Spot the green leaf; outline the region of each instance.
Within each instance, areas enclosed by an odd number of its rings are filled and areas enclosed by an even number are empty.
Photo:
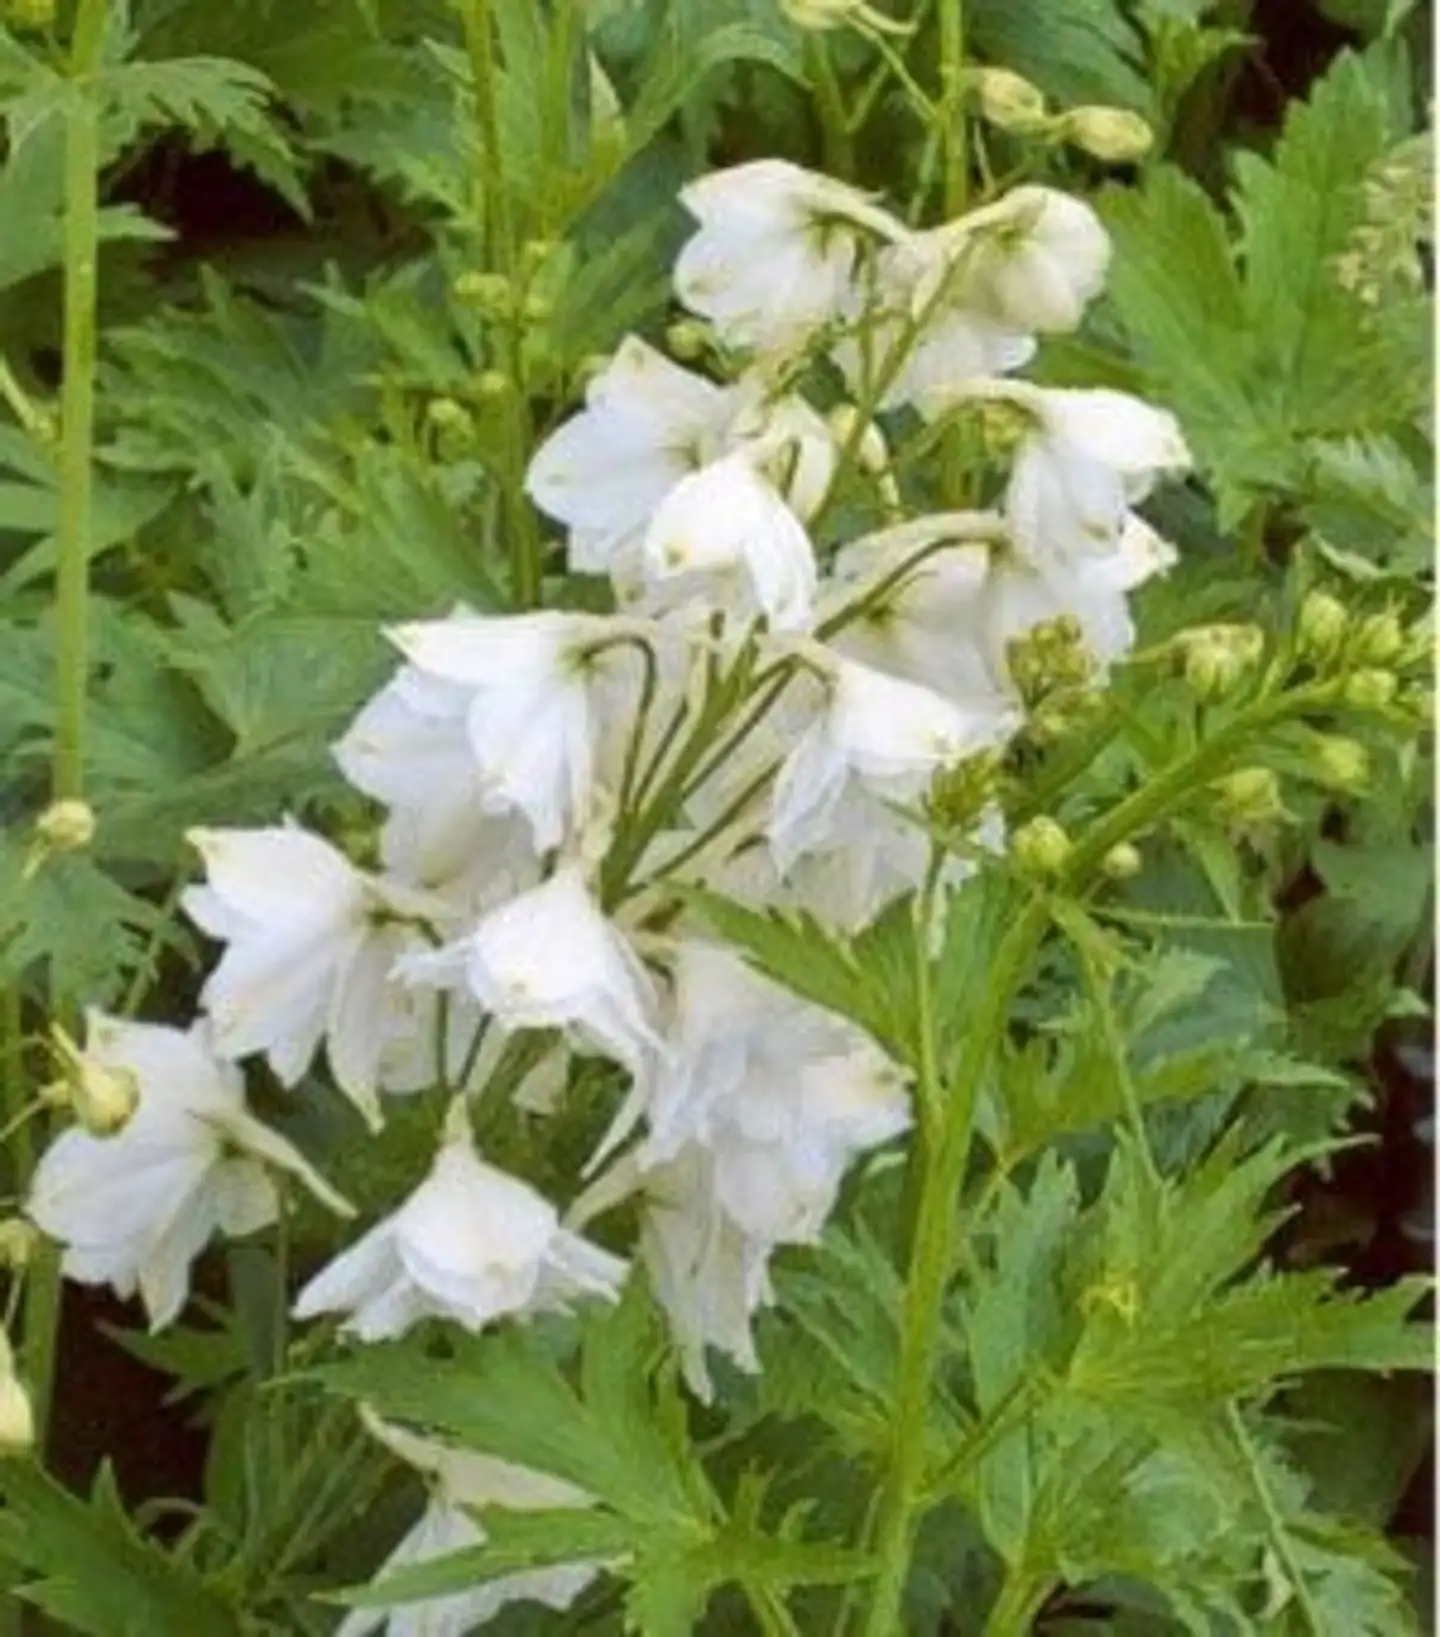
[[[0,1514],[0,1554],[39,1577],[17,1586],[15,1593],[73,1631],[103,1637],[238,1637],[243,1627],[239,1613],[190,1566],[141,1538],[128,1520],[108,1466],[103,1468],[88,1502],[66,1492],[34,1465],[12,1460],[0,1466],[0,1492],[7,1506]]]

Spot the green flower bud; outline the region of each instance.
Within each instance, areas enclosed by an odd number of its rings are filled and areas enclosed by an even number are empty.
[[[0,1266],[16,1271],[21,1271],[29,1265],[40,1237],[38,1231],[30,1222],[20,1217],[11,1217],[0,1221]]]
[[[1148,123],[1139,115],[1129,110],[1104,106],[1083,106],[1071,110],[1062,116],[1061,124],[1065,138],[1105,163],[1118,164],[1134,162],[1144,157],[1154,144],[1154,134]]]
[[[1175,648],[1181,657],[1183,674],[1187,683],[1200,699],[1209,701],[1227,695],[1263,657],[1264,637],[1258,627],[1234,624],[1214,624],[1183,632],[1175,641]]]
[[[1399,679],[1393,672],[1376,668],[1367,668],[1355,672],[1345,680],[1342,691],[1345,702],[1363,709],[1382,709],[1394,702],[1399,690]]]
[[[1406,647],[1406,635],[1400,620],[1392,611],[1369,615],[1361,620],[1356,628],[1349,651],[1355,660],[1364,665],[1387,666],[1397,659]]]
[[[478,397],[486,401],[497,402],[509,396],[514,384],[510,376],[499,370],[491,369],[482,372],[476,379],[475,390]]]
[[[554,303],[546,297],[535,291],[525,297],[522,308],[522,316],[526,323],[536,326],[544,325],[554,315]]]
[[[684,363],[694,362],[704,357],[711,345],[712,333],[710,326],[696,319],[684,319],[671,324],[667,329],[666,338],[668,349],[675,358]]]
[[[1040,880],[1052,879],[1062,871],[1072,851],[1072,844],[1064,828],[1052,818],[1042,815],[1033,819],[1016,831],[1011,842],[1011,852],[1017,866],[1024,874]]]
[[[1365,747],[1354,739],[1338,735],[1321,734],[1316,736],[1314,747],[1316,774],[1319,781],[1328,788],[1350,793],[1359,793],[1367,788],[1370,780],[1370,757]]]
[[[559,242],[554,240],[534,239],[526,242],[521,249],[521,267],[529,276],[541,272],[561,248]]]
[[[0,1332],[0,1458],[12,1458],[29,1455],[35,1446],[36,1432],[33,1411],[29,1397],[16,1373],[13,1353],[7,1336]]]
[[[1223,814],[1231,822],[1249,827],[1257,827],[1272,824],[1285,815],[1279,779],[1272,769],[1258,766],[1239,770],[1218,781],[1215,786]]]
[[[82,1128],[94,1137],[115,1135],[127,1125],[139,1104],[140,1086],[137,1077],[130,1069],[109,1067],[79,1048],[62,1027],[55,1025],[51,1030],[53,1049],[62,1071],[62,1079],[45,1091],[46,1100],[68,1102]]]
[[[973,829],[996,799],[1002,756],[994,751],[982,751],[940,771],[932,781],[928,801],[928,810],[935,823],[952,834],[963,834]]]
[[[44,846],[51,851],[78,851],[88,846],[93,839],[96,829],[96,816],[89,804],[77,798],[64,798],[53,803],[42,812],[36,822],[36,831]]]
[[[510,279],[503,274],[490,272],[467,272],[455,281],[454,290],[456,297],[488,319],[497,320],[512,315],[515,307],[515,289]]]
[[[1143,866],[1142,856],[1138,848],[1130,843],[1120,843],[1107,852],[1101,862],[1101,871],[1109,879],[1116,881],[1131,879],[1139,873]]]
[[[1046,123],[1048,115],[1045,97],[1040,89],[1019,74],[1004,68],[984,67],[971,71],[970,80],[975,89],[979,111],[986,121],[1000,129],[1021,134],[1038,130]]]
[[[1296,633],[1299,650],[1309,657],[1328,657],[1337,651],[1349,631],[1350,617],[1346,607],[1337,599],[1324,591],[1311,591],[1303,599],[1298,616]]]
[[[465,407],[453,398],[443,397],[431,400],[426,409],[426,420],[438,430],[472,429],[471,417]]]

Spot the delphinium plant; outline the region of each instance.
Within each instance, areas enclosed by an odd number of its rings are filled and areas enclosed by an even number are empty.
[[[438,1633],[509,1631],[846,1633],[1079,1631],[1387,1633],[1411,1630],[1400,1562],[1379,1534],[1316,1504],[1282,1393],[1311,1372],[1419,1369],[1429,1350],[1413,1280],[1372,1296],[1272,1255],[1286,1178],[1332,1150],[1354,1088],[1329,1057],[1235,990],[1233,951],[1264,930],[1288,832],[1376,775],[1414,780],[1431,640],[1410,594],[1352,582],[1344,553],[1302,550],[1237,609],[1183,606],[1183,556],[1162,525],[1196,490],[1188,430],[1165,401],[1058,366],[1122,265],[1096,206],[1046,168],[1064,144],[1105,165],[1142,159],[1154,137],[1133,109],[1052,106],[1013,70],[967,66],[959,5],[935,8],[945,70],[937,101],[906,67],[906,29],[867,5],[786,7],[815,72],[827,158],[849,171],[854,130],[831,50],[843,30],[917,123],[919,206],[775,156],[710,169],[683,184],[670,325],[623,336],[558,385],[543,339],[568,265],[561,245],[517,233],[488,7],[469,6],[460,64],[477,187],[457,203],[469,265],[445,269],[480,356],[424,409],[424,439],[460,507],[481,487],[493,552],[470,596],[385,610],[389,670],[328,747],[344,789],[232,823],[210,801],[169,904],[207,954],[191,1016],[146,1015],[145,992],[55,1008],[44,1087],[14,1122],[51,1124],[8,1230],[31,1367],[4,1360],[5,1495],[28,1600],[84,1631]],[[112,1491],[72,1503],[20,1458],[48,1413],[56,1261],[63,1277],[139,1300],[153,1358],[217,1397],[209,1492],[162,1549],[125,1520]],[[87,506],[95,221],[68,201],[90,263],[69,265],[61,492]],[[34,875],[92,844],[95,817],[57,729],[57,778],[25,866]],[[79,640],[88,512],[62,526],[58,619]],[[103,7],[82,5],[67,95],[83,97]],[[231,1243],[228,1303],[194,1287],[199,1258]],[[96,201],[85,114],[69,105],[71,158]],[[65,1541],[97,1552],[97,1582],[79,1587]],[[566,97],[574,40],[551,38]],[[613,91],[592,62],[590,119]]]

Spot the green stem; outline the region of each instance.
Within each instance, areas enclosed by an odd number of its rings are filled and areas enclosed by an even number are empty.
[[[1049,1593],[1049,1586],[1027,1576],[1012,1574],[1006,1578],[999,1595],[988,1616],[984,1630],[984,1637],[1028,1637],[1038,1613]]]
[[[968,192],[968,156],[967,127],[963,97],[963,75],[965,39],[964,0],[939,0],[941,98],[939,117],[943,121],[944,165],[944,208],[946,220],[950,220],[964,212]]]
[[[920,1109],[935,1111],[931,1131],[922,1130],[926,1154],[915,1233],[906,1285],[892,1451],[883,1487],[876,1543],[879,1573],[864,1629],[866,1637],[890,1637],[902,1630],[901,1613],[916,1528],[928,1488],[925,1469],[929,1404],[936,1372],[945,1293],[956,1258],[958,1190],[967,1166],[980,1094],[1013,1003],[1049,921],[1043,902],[1033,898],[1000,943],[978,1015],[973,1020],[947,1085],[940,1077],[933,1040],[921,1057],[921,1079],[933,1075],[935,1084],[920,1087]]]
[[[806,36],[806,47],[816,99],[816,105],[821,127],[823,163],[828,173],[846,180],[852,179],[855,171],[855,150],[841,88],[834,67],[828,43],[822,35],[811,33]]]
[[[77,92],[68,105],[66,130],[63,310],[63,368],[55,604],[55,724],[51,791],[54,800],[81,798],[84,787],[84,733],[88,686],[88,613],[94,434],[94,383],[98,295],[99,143],[97,94],[88,81],[99,61],[108,0],[81,0],[72,40],[70,71]],[[38,1249],[27,1274],[23,1361],[34,1412],[37,1450],[43,1457],[50,1417],[61,1301],[60,1251],[47,1241]],[[60,1010],[61,994],[52,994],[53,1009]]]
[[[516,248],[505,181],[499,130],[497,86],[498,82],[491,0],[464,0],[461,9],[474,98],[477,147],[475,178],[475,216],[483,224],[491,265],[511,275],[516,267]]]

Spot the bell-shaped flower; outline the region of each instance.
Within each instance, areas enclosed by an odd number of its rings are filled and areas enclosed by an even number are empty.
[[[958,262],[955,275],[965,304],[1014,334],[1068,332],[1077,328],[1087,305],[1101,292],[1112,252],[1108,235],[1093,210],[1077,197],[1042,186],[1028,185],[1012,189],[997,201],[973,212],[938,231],[951,237]]]
[[[579,1297],[614,1297],[625,1271],[624,1263],[561,1226],[554,1207],[528,1184],[483,1162],[475,1150],[462,1100],[453,1105],[446,1136],[426,1179],[400,1207],[319,1272],[302,1290],[293,1309],[299,1319],[330,1312],[347,1314],[344,1327],[365,1342],[397,1336],[426,1316],[450,1319],[475,1333],[502,1316],[566,1309]]]
[[[811,622],[818,578],[813,548],[806,530],[747,452],[736,452],[691,475],[674,488],[653,516],[642,547],[645,576],[662,586],[669,581],[675,591],[700,590],[708,604],[742,615],[764,614],[774,631],[803,631]]]
[[[1017,725],[1013,711],[995,694],[984,694],[962,705],[920,686],[817,648],[815,658],[825,675],[821,706],[781,768],[775,786],[768,829],[771,850],[782,876],[805,854],[856,842],[869,822],[866,813],[876,805],[918,800],[939,770],[981,750],[1003,743]]]
[[[567,863],[540,886],[513,899],[485,916],[470,936],[434,952],[410,955],[400,967],[405,982],[466,990],[504,1030],[561,1028],[569,1030],[579,1043],[615,1059],[637,1075],[660,1045],[654,1024],[657,1003],[652,979],[624,937],[605,917],[577,865]]]
[[[778,159],[762,159],[708,175],[682,189],[681,201],[700,226],[676,258],[675,289],[683,305],[711,321],[725,343],[769,353],[789,353],[803,346],[814,332],[851,311],[862,247],[878,247],[905,235],[903,226],[856,188]]]
[[[488,793],[470,743],[467,720],[472,690],[424,674],[407,664],[362,709],[332,751],[348,783],[389,808],[380,839],[381,858],[388,873],[415,886],[436,890],[457,901],[457,911],[471,911],[521,888],[537,876],[537,863],[527,823],[518,814],[489,812],[485,804]]]
[[[1014,417],[1012,465],[1003,507],[1014,547],[1033,564],[1067,564],[1117,550],[1133,507],[1145,498],[1162,475],[1185,472],[1190,464],[1189,450],[1174,415],[1115,390],[1043,388],[1027,382],[993,380],[962,385],[929,404],[931,410],[968,398],[1004,406]]]
[[[186,890],[181,903],[200,929],[228,946],[201,993],[218,1054],[236,1059],[262,1051],[283,1084],[298,1083],[323,1038],[336,1083],[373,1127],[381,1123],[378,1098],[385,1055],[396,1034],[413,1028],[413,1007],[389,980],[393,965],[405,950],[425,944],[420,928],[443,909],[422,894],[357,870],[332,844],[293,825],[252,830],[198,829],[189,833],[207,868],[207,884]]]
[[[769,380],[754,373],[725,388],[677,366],[638,338],[629,336],[587,390],[586,407],[551,434],[534,456],[527,477],[527,489],[539,507],[569,527],[568,561],[577,572],[610,574],[626,605],[637,599],[645,576],[640,551],[651,517],[678,484],[730,453],[745,452],[758,470],[772,469],[774,486],[803,518],[826,491],[835,461],[834,441],[822,419],[797,396],[776,394]]]
[[[291,1173],[328,1207],[348,1216],[351,1208],[314,1171],[295,1147],[246,1112],[241,1072],[214,1054],[203,1022],[188,1031],[127,1021],[92,1011],[87,1016],[86,1056],[98,1069],[130,1077],[139,1093],[135,1112],[121,1132],[102,1138],[72,1127],[55,1138],[36,1168],[26,1208],[35,1225],[65,1245],[62,1267],[66,1276],[86,1284],[109,1284],[125,1299],[139,1291],[154,1330],[172,1321],[187,1299],[190,1265],[215,1233],[246,1235],[276,1220],[281,1206],[272,1171]]]
[[[367,1429],[401,1459],[425,1477],[430,1493],[423,1513],[382,1565],[375,1584],[382,1588],[387,1574],[485,1543],[487,1535],[468,1509],[500,1507],[520,1511],[580,1508],[593,1504],[593,1497],[552,1475],[415,1436],[362,1410]],[[363,1637],[383,1627],[390,1637],[464,1637],[511,1605],[527,1601],[557,1610],[566,1610],[596,1577],[598,1565],[577,1562],[503,1575],[458,1593],[382,1608],[353,1609],[338,1628],[334,1637]]]
[[[448,618],[404,625],[389,633],[411,665],[428,678],[463,689],[468,695],[465,724],[480,784],[482,811],[523,813],[531,825],[536,851],[549,851],[584,828],[607,752],[607,737],[627,726],[639,658],[627,645],[638,629],[636,622],[547,610],[511,616],[486,616],[460,611]]]

